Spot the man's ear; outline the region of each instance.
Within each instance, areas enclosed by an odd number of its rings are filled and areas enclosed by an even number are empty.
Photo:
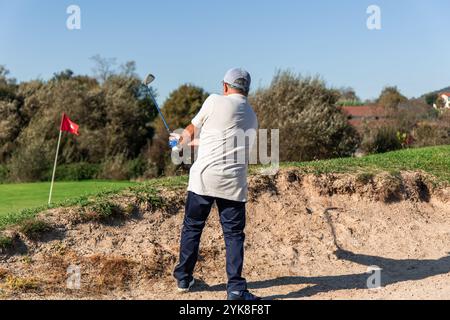
[[[223,82],[223,94],[227,94],[228,90],[228,88],[225,82]]]

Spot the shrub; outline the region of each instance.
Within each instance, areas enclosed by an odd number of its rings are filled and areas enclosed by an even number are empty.
[[[24,220],[20,225],[20,227],[19,231],[25,235],[28,238],[32,240],[38,240],[42,235],[44,233],[48,232],[52,230],[52,226],[48,223],[44,221],[35,219]]]
[[[359,142],[359,137],[355,129],[349,125],[347,119],[338,109],[336,105],[340,95],[336,90],[328,89],[323,81],[316,77],[303,77],[286,71],[276,74],[269,88],[259,90],[249,98],[258,116],[260,128],[265,129],[280,129],[280,161],[304,161],[337,157],[349,156],[353,154]]]
[[[20,182],[37,181],[41,181],[45,179],[48,170],[51,166],[50,153],[48,148],[42,147],[45,145],[44,141],[39,142],[37,141],[31,141],[29,144],[23,143],[22,147],[14,153],[8,164],[10,175],[10,180]]]
[[[13,245],[13,241],[12,237],[6,236],[0,234],[0,252],[1,252],[8,249]]]
[[[144,175],[147,165],[145,161],[142,156],[139,156],[138,158],[128,161],[127,165],[127,169],[129,177],[129,178],[134,179],[138,178]]]
[[[8,177],[8,170],[6,166],[4,165],[0,165],[0,184],[6,182]]]
[[[99,164],[93,164],[82,162],[80,163],[66,164],[62,165],[58,165],[56,171],[56,180],[63,181],[77,181],[95,179],[99,175],[101,167]],[[52,173],[52,169],[49,169],[46,174],[45,180],[50,180]]]
[[[435,146],[439,145],[450,144],[450,124],[440,123],[434,122],[436,123],[428,122],[419,123],[413,131],[413,136],[415,141],[414,145],[418,147],[431,146]]]
[[[11,88],[14,95],[5,97],[0,91],[0,163],[5,163],[9,166],[12,180],[22,182],[44,180],[49,179],[58,137],[58,127],[62,112],[68,112],[70,117],[80,125],[80,136],[74,137],[68,134],[63,134],[59,159],[60,164],[70,164],[83,162],[94,163],[101,163],[104,159],[124,154],[127,160],[138,157],[154,135],[154,121],[158,113],[150,99],[141,99],[138,94],[141,82],[132,71],[132,62],[123,74],[110,75],[101,83],[89,76],[76,76],[69,70],[58,73],[49,81],[37,81],[23,82],[16,86],[7,84],[7,79],[0,75],[0,87]],[[78,167],[67,167],[58,169],[58,176],[65,180],[78,180],[93,177],[95,169],[82,165]]]
[[[102,164],[100,173],[98,177],[104,179],[123,180],[128,180],[130,177],[127,164],[127,158],[122,154],[111,158],[107,160]]]
[[[398,132],[396,128],[387,126],[382,127],[366,129],[361,146],[362,150],[367,153],[382,153],[401,149],[402,147],[401,141],[398,138]]]
[[[112,216],[116,211],[118,207],[114,204],[110,202],[106,201],[100,201],[92,206],[91,210],[92,209],[94,213],[98,216],[100,220],[105,219]]]
[[[362,184],[364,185],[368,184],[373,180],[375,176],[373,173],[368,172],[364,172],[357,175],[356,180],[357,182]]]
[[[408,99],[400,93],[400,92],[397,87],[385,87],[382,91],[377,101],[377,104],[384,107],[389,110],[396,110],[399,105],[400,104],[407,101]]]
[[[117,205],[108,200],[100,200],[93,204],[88,206],[84,207],[80,214],[81,221],[86,222],[105,222],[112,218],[125,218],[128,214],[132,214],[134,211],[129,211],[123,210]]]

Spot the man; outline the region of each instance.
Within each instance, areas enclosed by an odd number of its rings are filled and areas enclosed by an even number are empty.
[[[245,207],[247,199],[247,182],[248,158],[241,155],[248,155],[256,136],[258,125],[257,118],[247,99],[251,82],[250,74],[244,70],[235,68],[228,71],[223,79],[223,96],[214,94],[208,97],[198,114],[184,131],[182,136],[172,134],[170,139],[177,140],[180,146],[186,145],[198,135],[199,139],[198,156],[190,171],[189,185],[181,241],[179,263],[175,269],[174,274],[180,292],[187,292],[194,283],[193,271],[198,258],[199,246],[201,235],[212,206],[215,201],[218,208],[226,245],[226,269],[228,278],[227,293],[228,300],[257,300],[261,299],[248,292],[246,280],[242,277],[244,254]],[[241,139],[244,132],[249,140]]]

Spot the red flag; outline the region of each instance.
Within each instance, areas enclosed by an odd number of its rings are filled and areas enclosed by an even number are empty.
[[[64,113],[63,113],[60,130],[63,131],[71,133],[75,135],[79,136],[79,132],[78,131],[79,127],[80,126],[70,120],[68,116]]]

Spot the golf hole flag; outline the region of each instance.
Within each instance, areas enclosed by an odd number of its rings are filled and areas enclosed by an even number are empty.
[[[53,188],[55,176],[58,157],[60,145],[62,134],[62,132],[68,132],[77,136],[79,136],[79,125],[74,122],[64,113],[63,113],[61,122],[60,127],[59,137],[58,140],[56,153],[53,171],[50,189],[48,204],[50,206],[51,204]]]
[[[79,126],[80,125],[78,125],[72,121],[70,119],[64,112],[63,114],[61,124],[60,131],[68,132],[73,134],[77,136],[79,136],[79,131],[78,133]]]

